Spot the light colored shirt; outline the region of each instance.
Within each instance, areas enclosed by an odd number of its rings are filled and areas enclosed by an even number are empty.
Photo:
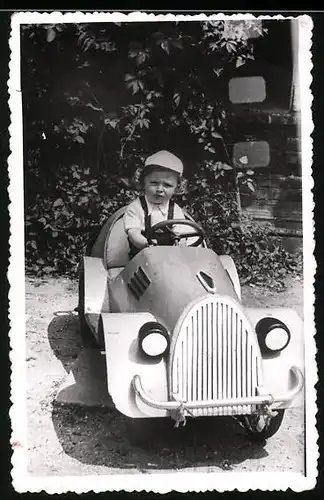
[[[138,229],[144,232],[145,228],[145,214],[139,198],[137,198],[129,204],[124,215],[124,225],[126,233],[131,229]],[[168,219],[169,202],[164,205],[151,204],[145,196],[148,209],[148,215],[151,215],[151,226]],[[172,229],[179,234],[184,234],[194,232],[192,227],[184,225],[174,225]],[[184,211],[174,202],[174,211],[173,215],[174,219],[185,219]],[[192,245],[197,239],[197,237],[188,237],[180,240],[180,246]]]
[[[127,232],[131,229],[136,229],[145,230],[145,214],[139,198],[137,198],[129,204],[124,215],[124,219],[125,231]],[[163,205],[158,205],[150,203],[145,196],[148,209],[148,213],[151,217],[151,226],[168,219],[169,202]],[[186,219],[182,210],[175,202],[174,207],[174,219]],[[179,232],[189,232],[190,228],[183,226],[175,226],[174,229]]]

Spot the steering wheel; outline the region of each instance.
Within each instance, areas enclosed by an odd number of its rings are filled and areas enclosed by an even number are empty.
[[[149,242],[152,240],[157,238],[159,232],[162,233],[168,234],[173,238],[175,242],[186,238],[193,237],[197,237],[197,240],[192,244],[187,246],[193,247],[197,247],[203,242],[204,238],[204,231],[200,225],[193,221],[185,219],[171,219],[169,220],[161,221],[148,229],[147,234],[147,238]],[[171,227],[175,225],[181,225],[188,226],[194,229],[194,232],[183,233],[179,233],[175,232]]]

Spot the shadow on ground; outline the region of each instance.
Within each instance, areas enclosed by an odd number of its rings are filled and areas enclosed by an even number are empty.
[[[141,470],[153,469],[178,469],[205,466],[211,466],[218,467],[224,470],[231,470],[233,465],[241,463],[247,459],[260,459],[268,455],[262,443],[253,443],[249,441],[244,432],[232,418],[202,418],[188,421],[186,427],[175,429],[171,420],[161,419],[153,419],[149,421],[131,420],[121,414],[113,408],[97,409],[71,408],[54,405],[52,417],[55,430],[65,453],[83,463],[106,467],[127,469],[134,468]],[[134,444],[134,435],[137,439]]]
[[[83,346],[80,334],[79,321],[77,315],[71,311],[58,311],[54,313],[54,317],[48,327],[48,338],[50,346],[54,354],[61,362],[66,372],[70,371],[73,364],[82,351]]]
[[[172,419],[129,419],[116,410],[110,399],[107,407],[101,408],[58,403],[54,400],[52,410],[52,421],[59,441],[65,453],[84,464],[126,469],[152,470],[167,469],[179,469],[191,467],[210,466],[218,467],[224,470],[231,470],[233,465],[241,463],[247,459],[259,459],[268,456],[263,443],[253,443],[248,440],[244,431],[233,418],[202,418],[188,420],[186,427],[174,428]],[[75,361],[83,351],[78,319],[72,312],[64,311],[56,313],[48,328],[48,338],[54,354],[62,363],[67,373],[73,371],[76,381],[82,381],[88,374],[79,374],[75,368]],[[95,379],[91,383],[97,385]]]

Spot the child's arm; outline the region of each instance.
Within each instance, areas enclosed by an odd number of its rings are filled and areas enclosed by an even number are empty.
[[[146,237],[142,235],[141,230],[137,228],[132,228],[128,230],[128,236],[133,245],[137,248],[141,250],[142,249],[149,246],[149,245],[148,241]]]
[[[144,229],[144,225],[145,223],[144,218],[144,214],[138,198],[129,205],[124,215],[124,222],[125,230],[131,243],[139,250],[149,246],[147,239],[142,233],[142,229]]]

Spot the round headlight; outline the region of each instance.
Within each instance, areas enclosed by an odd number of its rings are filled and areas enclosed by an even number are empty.
[[[289,338],[287,331],[285,329],[278,327],[276,327],[269,331],[265,338],[265,343],[268,348],[272,351],[277,351],[281,350],[288,344]]]
[[[275,318],[267,317],[260,320],[256,326],[256,331],[261,351],[264,354],[271,354],[278,353],[288,346],[290,339],[290,332],[288,328],[282,321]]]
[[[166,349],[168,344],[167,340],[164,336],[159,333],[152,333],[148,335],[142,340],[142,348],[145,353],[150,356],[155,356],[153,357],[160,355],[164,353]]]
[[[157,322],[148,322],[143,325],[139,331],[138,337],[139,347],[142,353],[149,357],[154,358],[159,357],[166,353],[169,347],[169,335],[165,327],[161,324]]]

